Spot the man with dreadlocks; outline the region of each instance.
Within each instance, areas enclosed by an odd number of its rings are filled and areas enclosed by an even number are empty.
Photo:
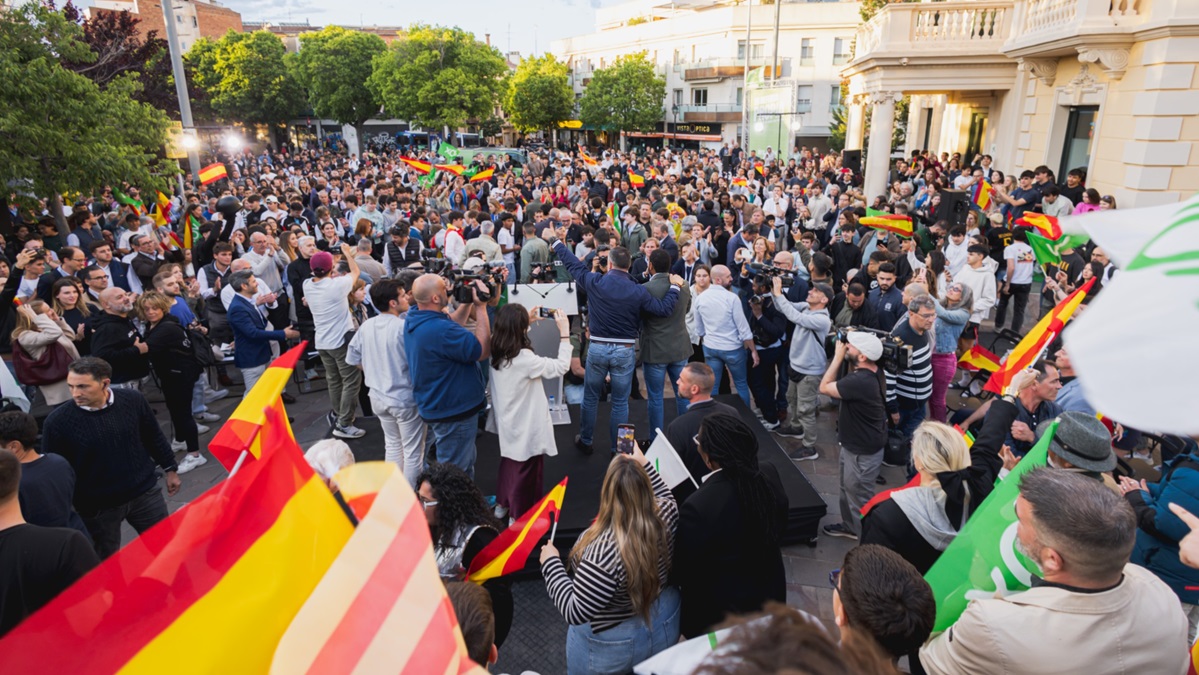
[[[681,505],[673,568],[682,596],[681,633],[690,638],[707,632],[730,613],[758,612],[768,600],[786,602],[785,574],[779,542],[788,514],[788,501],[776,469],[771,464],[759,464],[757,439],[753,431],[738,417],[717,413],[705,417],[694,440],[701,458],[710,471],[697,491]]]

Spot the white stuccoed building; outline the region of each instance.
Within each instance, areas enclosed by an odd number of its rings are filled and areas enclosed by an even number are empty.
[[[769,144],[776,152],[781,144],[787,151],[795,144],[826,148],[833,110],[840,105],[841,68],[849,61],[852,39],[861,21],[858,2],[782,2],[779,8],[778,63],[772,68],[776,6],[755,0],[738,3],[728,0],[663,2],[659,0],[639,0],[596,10],[596,32],[553,42],[549,51],[570,65],[575,96],[580,98],[595,70],[611,65],[617,56],[644,50],[667,81],[662,120],[655,132],[629,135],[632,142],[714,148],[739,139],[743,122],[745,61],[748,55],[751,68],[762,67],[767,86],[780,90],[772,103],[750,111],[751,147],[762,150]]]

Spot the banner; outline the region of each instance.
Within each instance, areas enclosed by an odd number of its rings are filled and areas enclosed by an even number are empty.
[[[1057,427],[1056,421],[1041,437],[1034,447],[997,486],[970,518],[965,526],[925,576],[932,589],[937,605],[937,612],[934,633],[946,630],[961,616],[970,600],[1004,596],[1030,588],[1032,574],[1039,573],[1036,564],[1017,551],[1015,502],[1019,492],[1020,476],[1037,467],[1046,465],[1048,448]]]

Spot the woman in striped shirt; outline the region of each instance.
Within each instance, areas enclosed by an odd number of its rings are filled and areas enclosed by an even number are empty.
[[[578,539],[565,565],[551,542],[541,551],[541,564],[549,595],[570,626],[567,637],[567,673],[629,673],[634,665],[678,642],[681,600],[677,589],[666,586],[678,516],[677,504],[665,483],[634,444],[633,455],[616,455],[609,466],[601,490],[600,508],[595,521]]]

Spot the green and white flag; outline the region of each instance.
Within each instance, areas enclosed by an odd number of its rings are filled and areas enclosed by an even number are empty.
[[[665,483],[671,488],[689,480],[697,489],[698,486],[678,454],[661,429],[657,429],[656,438],[645,453],[647,459],[653,466]]]
[[[946,630],[961,616],[970,600],[1002,596],[1029,589],[1032,576],[1039,573],[1038,566],[1016,549],[1017,520],[1015,506],[1021,476],[1034,468],[1046,465],[1048,447],[1058,425],[1055,421],[1033,448],[1004,479],[999,482],[925,576],[932,589],[937,606],[937,611],[934,633]]]
[[[439,144],[438,153],[441,157],[448,159],[457,159],[460,155],[460,151],[454,146],[444,141]]]
[[[422,188],[431,189],[436,183],[438,172],[436,169],[432,169],[429,173],[419,177],[417,181]]]

